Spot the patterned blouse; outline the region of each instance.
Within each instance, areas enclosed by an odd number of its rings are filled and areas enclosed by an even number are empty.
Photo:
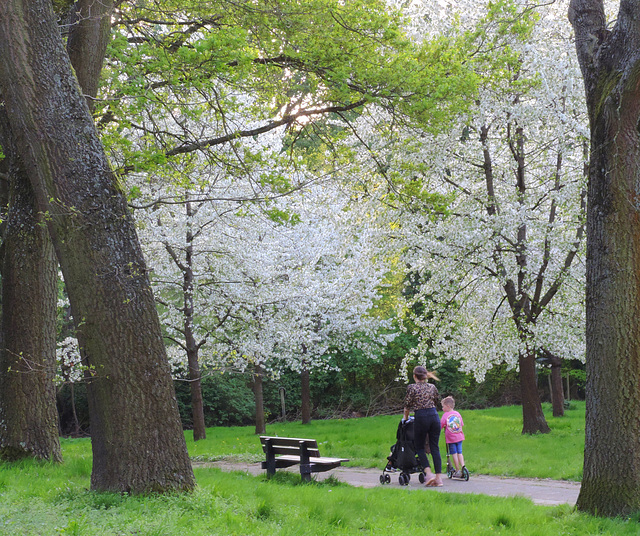
[[[420,382],[408,385],[406,395],[404,401],[404,408],[408,408],[411,412],[420,409],[425,409],[434,408],[439,399],[439,393],[435,385],[425,382]]]

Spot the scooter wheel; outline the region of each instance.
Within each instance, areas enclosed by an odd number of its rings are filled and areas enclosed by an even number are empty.
[[[466,481],[468,481],[470,476],[468,471],[465,466],[464,468],[463,466],[462,471],[462,478]]]

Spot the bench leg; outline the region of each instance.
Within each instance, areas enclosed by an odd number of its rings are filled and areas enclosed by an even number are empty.
[[[311,476],[312,472],[310,464],[301,463],[300,466],[300,470],[301,478],[302,480],[307,482],[311,481]]]
[[[301,441],[300,444],[300,449],[301,453],[300,460],[300,471],[302,480],[308,482],[311,480],[311,471],[310,458],[307,446],[305,442]]]
[[[267,478],[270,478],[275,475],[276,469],[276,463],[274,449],[271,440],[266,440],[266,451],[267,473]]]

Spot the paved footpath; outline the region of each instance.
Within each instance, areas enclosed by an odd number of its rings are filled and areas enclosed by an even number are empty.
[[[427,488],[418,481],[418,475],[411,475],[411,479],[408,489],[423,489],[427,492],[440,492],[473,493],[504,497],[515,496],[529,497],[534,503],[542,505],[555,505],[564,504],[575,505],[580,487],[580,482],[548,480],[550,479],[529,479],[511,478],[483,475],[476,475],[472,473],[469,481],[450,479],[443,475],[444,486],[439,488]],[[316,475],[319,480],[331,475],[348,484],[361,487],[372,487],[381,486],[379,478],[382,473],[382,469],[372,469],[353,467],[341,467],[334,470]],[[265,472],[260,467],[260,463],[249,464],[222,461],[218,462],[194,462],[194,467],[214,467],[229,471],[243,471],[253,475],[258,475]],[[397,474],[391,474],[391,483],[383,486],[400,487]],[[298,471],[295,467],[288,470]]]

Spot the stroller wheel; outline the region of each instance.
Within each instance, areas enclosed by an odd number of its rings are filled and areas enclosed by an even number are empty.
[[[385,483],[389,484],[391,482],[391,478],[390,475],[386,474],[385,476],[384,474],[385,482]]]
[[[419,482],[422,484],[424,484],[425,480],[425,476],[424,472],[420,471],[419,477]]]
[[[408,474],[404,473],[401,473],[399,476],[399,484],[402,486],[408,485],[409,483],[410,478]]]
[[[381,475],[380,475],[379,479],[381,484],[384,484],[385,482],[385,475],[383,474]]]

